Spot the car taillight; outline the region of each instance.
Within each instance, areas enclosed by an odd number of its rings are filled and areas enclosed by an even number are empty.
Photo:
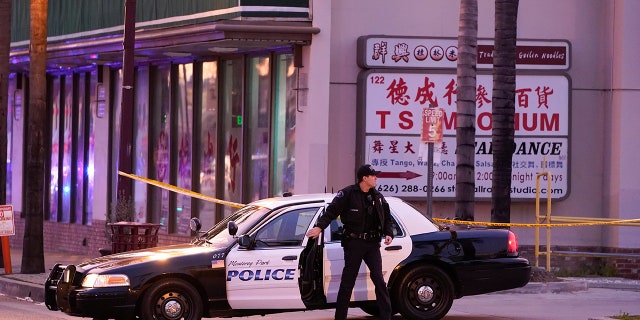
[[[511,231],[509,231],[508,234],[508,246],[507,251],[509,256],[517,256],[518,254],[518,243],[516,235]]]

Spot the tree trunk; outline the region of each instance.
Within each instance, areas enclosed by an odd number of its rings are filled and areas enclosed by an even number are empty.
[[[512,160],[514,148],[514,125],[516,74],[515,62],[516,54],[517,22],[517,15],[519,0],[495,0],[495,37],[493,61],[492,123],[493,172],[492,187],[492,197],[491,222],[509,223],[510,219]]]
[[[7,126],[8,102],[9,65],[11,34],[11,12],[12,0],[0,0],[0,20],[4,25],[0,34],[0,134],[0,204],[6,204],[7,200],[6,196],[7,174],[7,161],[3,160],[7,158]],[[2,252],[0,248],[0,265],[4,264]]]
[[[457,88],[456,163],[456,190],[455,215],[458,220],[474,220],[475,188],[474,173],[475,169],[474,165],[475,155],[474,151],[475,143],[475,107],[477,50],[478,10],[477,0],[460,0],[460,15],[458,39]]]
[[[44,273],[43,230],[44,202],[44,195],[45,168],[45,139],[48,135],[46,131],[46,85],[47,31],[47,18],[48,0],[31,0],[30,7],[31,18],[30,23],[30,58],[28,127],[26,131],[27,141],[26,164],[25,172],[27,176],[26,183],[26,199],[31,199],[25,202],[25,228],[21,272],[27,274]]]

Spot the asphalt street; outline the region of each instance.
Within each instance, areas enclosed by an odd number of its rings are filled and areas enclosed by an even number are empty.
[[[455,301],[451,310],[444,320],[552,320],[556,319],[571,320],[602,320],[619,315],[640,315],[640,290],[636,291],[600,288],[591,288],[576,292],[544,293],[498,293],[467,297]],[[43,319],[75,319],[60,312],[48,311],[42,302],[29,302],[22,298],[19,303],[8,303],[5,299],[1,299],[0,307],[7,312],[0,313],[0,319],[25,319],[23,315],[28,314],[30,320]],[[257,320],[279,320],[283,319],[304,320],[328,320],[333,319],[333,309],[327,310],[284,313],[261,316],[243,317],[236,319]],[[349,314],[349,320],[371,320],[376,318],[367,315],[358,309],[351,308]],[[394,320],[404,319],[400,316],[395,315]]]
[[[454,301],[451,311],[444,319],[449,320],[487,320],[492,319],[533,320],[566,319],[584,320],[609,319],[613,316],[626,315],[640,315],[640,280],[633,280],[617,278],[564,278],[562,282],[532,282],[521,288],[483,295],[464,297]],[[4,296],[2,301],[15,299],[21,304],[28,304],[36,308],[21,308],[13,312],[39,312],[16,318],[14,313],[0,313],[0,319],[41,319],[41,312],[53,319],[68,319],[62,312],[48,311],[44,305],[43,288],[48,272],[37,274],[20,274],[21,250],[12,248],[12,274],[7,274],[4,268],[0,268],[0,295]],[[262,316],[244,317],[239,319],[260,319],[265,320],[274,319],[328,320],[333,318],[334,309],[324,310],[295,312]],[[45,265],[52,267],[55,263],[76,264],[91,257],[50,252],[45,254]],[[376,319],[355,308],[350,308],[349,319]],[[403,319],[398,315],[393,319]],[[5,309],[1,303],[0,308]]]

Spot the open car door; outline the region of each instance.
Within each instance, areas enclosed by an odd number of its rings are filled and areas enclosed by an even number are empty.
[[[323,282],[324,275],[323,271],[324,249],[324,232],[314,240],[309,238],[305,247],[300,255],[299,266],[300,271],[299,284],[301,297],[304,304],[308,309],[316,309],[326,304],[326,297],[324,293]],[[323,209],[321,214],[325,213]]]

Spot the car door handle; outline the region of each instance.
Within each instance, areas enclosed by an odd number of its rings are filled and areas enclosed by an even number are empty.
[[[385,247],[385,250],[390,251],[401,250],[402,248],[402,246],[398,245],[394,246],[391,246]]]
[[[296,260],[297,258],[297,256],[285,256],[281,259],[287,261],[293,260]]]

